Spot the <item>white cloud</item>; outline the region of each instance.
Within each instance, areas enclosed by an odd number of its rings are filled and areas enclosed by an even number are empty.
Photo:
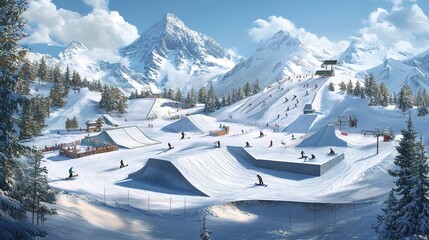
[[[91,6],[95,9],[101,9],[107,11],[108,11],[108,0],[83,0],[85,3]]]
[[[376,36],[377,40],[383,43],[388,47],[393,49],[396,51],[403,51],[415,54],[427,50],[429,43],[429,19],[418,5],[414,3],[410,6],[403,6],[404,1],[397,0],[393,2],[393,8],[389,11],[385,9],[379,8],[370,14],[367,21],[365,21],[366,26],[359,31],[362,38],[368,38],[369,35]]]
[[[90,50],[98,48],[104,49],[108,51],[115,52],[120,48],[129,44],[139,37],[137,28],[133,25],[125,21],[123,17],[116,11],[108,11],[108,0],[83,0],[89,5],[93,7],[93,11],[84,16],[78,13],[60,8],[59,10],[50,0],[34,0],[29,2],[29,7],[25,14],[29,22],[27,29],[29,37],[24,40],[24,43],[44,43],[54,45],[68,45],[71,41],[76,40],[81,42]]]
[[[348,45],[348,41],[332,42],[326,37],[320,37],[315,34],[308,32],[303,28],[297,28],[294,23],[287,19],[282,17],[274,16],[270,16],[268,20],[258,19],[253,22],[255,26],[248,31],[249,34],[252,39],[259,42],[260,41],[271,38],[274,34],[281,30],[289,33],[291,36],[298,37],[300,41],[312,47],[317,48],[321,46],[326,50],[334,54],[337,54],[344,50]]]

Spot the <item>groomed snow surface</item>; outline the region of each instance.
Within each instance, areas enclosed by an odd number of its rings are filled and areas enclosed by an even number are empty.
[[[406,125],[407,116],[397,109],[366,106],[366,101],[360,98],[329,91],[327,86],[331,80],[336,84],[351,77],[336,73],[340,76],[329,78],[292,79],[271,87],[276,90],[266,89],[260,93],[213,114],[215,121],[210,120],[202,125],[212,125],[206,129],[217,128],[222,124],[230,126],[230,133],[224,136],[214,137],[203,131],[182,130],[184,118],[195,126],[207,117],[196,116],[199,120],[192,121],[193,115],[177,120],[157,119],[132,121],[132,112],[128,112],[127,119],[112,117],[122,128],[111,129],[108,136],[122,147],[116,151],[75,159],[71,159],[59,156],[57,151],[45,153],[45,163],[49,171],[48,178],[51,186],[60,190],[56,207],[59,215],[49,216],[43,227],[49,232],[48,239],[199,239],[203,216],[207,221],[207,228],[212,231],[212,239],[377,239],[376,235],[371,227],[387,193],[393,185],[393,179],[386,173],[393,165],[398,137],[392,142],[383,142],[380,138],[379,154],[376,154],[376,137],[365,135],[360,131],[389,126],[398,134]],[[338,154],[344,154],[345,158],[321,176],[313,176],[257,167],[242,156],[233,151],[229,147],[244,147],[246,140],[253,146],[245,150],[264,159],[287,160],[285,155],[301,163],[300,152],[316,155],[314,164],[328,157],[329,148],[333,148]],[[48,131],[45,135],[24,144],[40,146],[66,142],[85,137],[86,133],[67,134]],[[306,122],[307,131],[300,132],[301,126],[286,128],[302,116],[302,107],[311,101],[318,117]],[[344,127],[342,134],[331,125],[339,115],[356,115],[359,121],[357,128]],[[88,91],[80,91],[85,97],[69,97],[67,106],[76,106],[80,99],[96,99],[97,95]],[[412,113],[417,131],[427,137],[426,118],[418,118]],[[285,96],[289,97],[294,94],[300,99],[297,107],[289,110],[286,118],[286,108],[290,103],[285,101]],[[81,109],[78,121],[94,118],[97,111]],[[71,180],[64,180],[71,166],[80,176]],[[256,174],[261,175],[267,186],[256,186]],[[60,123],[54,123],[59,112],[53,112],[50,122],[59,129]],[[305,84],[314,85],[317,81],[319,87],[306,92]],[[160,142],[160,144],[144,144],[138,147],[133,146],[146,141]],[[119,163],[121,159],[129,166],[119,169]],[[245,110],[251,101],[257,108]],[[222,148],[214,148],[214,143],[219,140]],[[187,138],[181,140],[181,131],[185,131]],[[259,138],[259,131],[264,131],[264,136]],[[175,148],[169,150],[166,143],[170,144]],[[173,127],[168,130],[162,130],[165,126]],[[266,99],[265,105],[260,99]]]

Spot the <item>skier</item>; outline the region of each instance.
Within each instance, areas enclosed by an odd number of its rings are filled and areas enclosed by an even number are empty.
[[[311,159],[315,159],[316,158],[314,154],[311,154]]]
[[[288,112],[290,109],[288,105],[287,110]]]
[[[183,131],[181,134],[181,140],[185,138],[185,133]]]
[[[72,166],[69,170],[69,177],[67,178],[72,178],[73,176],[74,170],[73,172],[73,168]]]
[[[250,147],[250,143],[246,141],[246,147]]]
[[[257,174],[257,178],[259,183],[257,184],[260,185],[264,185],[262,178],[259,174]]]
[[[220,141],[219,140],[215,143],[217,144],[217,148],[220,148]]]
[[[168,141],[168,146],[169,150],[172,149],[171,143],[169,142]]]
[[[120,161],[120,168],[126,167],[125,166],[122,159]]]
[[[288,102],[288,98],[286,96],[285,98],[285,102]]]
[[[260,131],[260,133],[259,137],[263,137],[264,135],[262,131]]]
[[[304,153],[305,155],[304,151],[301,151],[301,155],[302,157],[300,158],[304,158],[305,157]]]
[[[333,149],[331,147],[330,150],[329,155],[334,155],[335,153]]]
[[[271,139],[270,142],[269,147],[272,147],[273,145],[273,141]]]
[[[279,119],[280,115],[281,114],[278,114],[277,119]]]
[[[295,140],[296,139],[292,133],[291,140]]]

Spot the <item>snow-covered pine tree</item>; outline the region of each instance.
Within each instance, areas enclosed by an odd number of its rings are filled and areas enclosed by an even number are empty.
[[[205,108],[204,111],[207,112],[214,112],[215,110],[215,100],[216,96],[214,94],[214,89],[213,84],[214,83],[210,82],[210,87],[207,93],[207,99],[205,104]]]
[[[371,106],[377,106],[381,105],[382,97],[380,89],[378,85],[376,84],[373,89],[373,91],[369,104]]]
[[[388,106],[389,104],[393,103],[392,97],[385,83],[383,82],[379,85],[380,99],[380,105],[382,105],[384,107]]]
[[[38,236],[43,237],[46,233],[22,222],[18,222],[13,218],[20,217],[15,215],[21,207],[19,203],[11,199],[10,195],[16,185],[15,173],[19,170],[19,165],[17,159],[25,150],[18,142],[18,137],[15,130],[17,128],[15,119],[15,115],[18,111],[18,104],[22,97],[18,91],[18,85],[21,80],[26,50],[19,45],[19,41],[23,39],[26,35],[24,31],[25,21],[23,15],[29,3],[25,0],[0,0],[0,117],[0,208],[0,239],[33,239]]]
[[[397,179],[395,182],[396,187],[393,188],[389,197],[386,208],[383,209],[383,215],[378,216],[378,222],[376,228],[380,235],[388,239],[401,239],[422,236],[423,240],[429,238],[429,197],[428,193],[429,187],[428,175],[429,171],[429,167],[427,161],[427,154],[422,140],[416,141],[417,134],[410,116],[407,124],[407,128],[401,131],[403,136],[396,148],[399,154],[395,158],[394,162],[397,168],[393,170],[389,170],[389,174]]]
[[[335,87],[333,82],[330,82],[328,86],[328,89],[331,91],[335,91]]]
[[[261,87],[260,86],[259,81],[257,78],[253,86],[253,94],[255,94],[261,91]]]
[[[373,74],[369,74],[371,75],[365,77],[365,85],[364,85],[366,93],[365,91],[365,94],[366,96],[371,97],[373,96],[374,92],[376,89],[378,87]]]
[[[45,120],[49,115],[50,103],[49,98],[47,98],[38,96],[32,99],[32,109],[34,109],[33,114],[34,125],[33,134],[35,135],[40,134],[42,129],[45,125]]]
[[[67,117],[65,124],[65,129],[66,127],[67,131],[71,131],[69,130],[72,129],[71,124],[71,120],[68,118]]]
[[[64,100],[65,94],[64,86],[62,81],[62,76],[59,65],[56,65],[54,69],[52,76],[52,80],[54,84],[54,85],[51,89],[50,93],[50,97],[52,100],[52,106],[56,106],[63,107],[65,104]]]
[[[244,92],[243,91],[242,87],[239,86],[237,90],[237,96],[238,100],[240,100],[244,98],[245,96]]]
[[[69,65],[67,65],[66,70],[63,76],[63,80],[65,91],[67,91],[67,94],[64,95],[67,95],[68,93],[68,89],[70,88],[71,84],[71,74],[70,70]]]
[[[39,225],[39,220],[43,222],[45,219],[45,215],[51,215],[56,213],[55,209],[48,208],[45,203],[54,203],[56,198],[55,193],[48,184],[47,177],[47,168],[41,166],[41,161],[43,158],[42,152],[33,150],[27,153],[21,163],[22,171],[17,172],[18,179],[17,186],[14,191],[17,199],[22,203],[23,210],[32,212],[32,225]]]
[[[127,99],[121,92],[120,95],[118,99],[117,107],[117,111],[118,111],[120,115],[122,115],[127,112]],[[151,94],[151,91],[148,91],[149,94]]]
[[[244,86],[244,96],[246,97],[250,96],[252,91],[251,86],[249,82],[246,82]]]
[[[178,88],[175,94],[174,99],[175,100],[179,102],[183,102],[183,98],[182,93],[180,89],[181,88]]]
[[[74,70],[72,76],[71,85],[74,87],[81,87],[81,78],[79,73],[75,70],[75,72]]]
[[[19,137],[21,139],[28,139],[35,135],[34,130],[34,126],[35,122],[33,118],[34,112],[32,101],[33,100],[27,99],[29,100],[24,100],[22,104],[22,110],[20,115],[19,126],[20,130]]]
[[[79,128],[78,122],[76,117],[75,115],[71,121],[70,120],[70,125],[72,129],[76,129]]]
[[[341,81],[339,85],[339,90],[340,88],[341,93],[345,93],[347,89],[347,86],[344,81]]]
[[[347,94],[353,94],[353,88],[354,90],[353,82],[351,80],[350,78],[347,84],[347,88],[346,86],[347,90],[346,88]]]
[[[398,108],[402,110],[404,112],[413,107],[414,105],[414,101],[412,92],[411,88],[407,85],[403,85],[400,91],[398,99]]]
[[[427,89],[419,89],[419,90],[415,98],[418,111],[418,116],[424,116],[428,114],[429,114],[429,108],[428,110],[429,104],[429,96],[426,90]]]
[[[39,83],[48,81],[48,73],[49,75],[48,67],[46,61],[44,57],[43,56],[40,60],[39,65],[37,76],[39,77]]]
[[[362,89],[359,81],[357,81],[353,90],[353,95],[358,96],[360,96],[362,91]]]
[[[206,103],[207,99],[207,92],[205,88],[205,86],[203,86],[199,89],[198,94],[198,99],[197,99],[199,103]]]
[[[98,118],[97,117],[96,124],[96,131],[101,131],[103,124],[103,120],[101,116]]]

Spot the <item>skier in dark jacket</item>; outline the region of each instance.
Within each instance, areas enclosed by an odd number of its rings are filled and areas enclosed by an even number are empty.
[[[181,134],[181,139],[184,139],[185,137],[185,133],[183,131]]]
[[[125,166],[123,160],[121,158],[120,163],[120,168],[126,167]]]

